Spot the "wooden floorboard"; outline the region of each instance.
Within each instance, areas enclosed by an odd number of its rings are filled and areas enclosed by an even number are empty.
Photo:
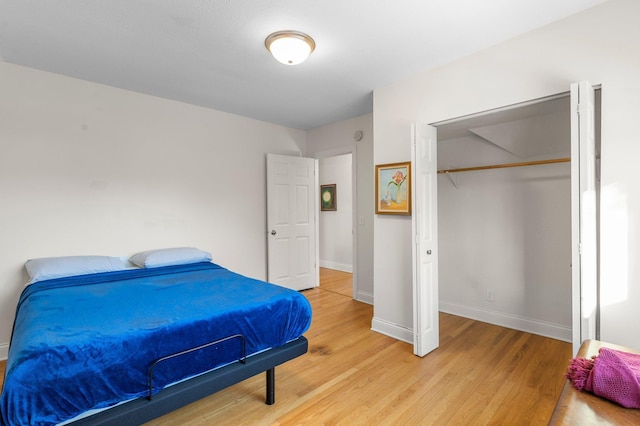
[[[292,424],[329,425],[380,424],[389,425],[419,424],[424,425],[547,425],[564,383],[563,374],[571,354],[571,344],[447,314],[440,313],[440,348],[423,358],[413,356],[411,345],[371,331],[372,306],[357,301],[321,284],[319,288],[303,291],[313,307],[312,327],[305,334],[309,341],[309,353],[276,368],[276,404],[271,406],[264,405],[264,375],[259,375],[149,423],[149,425],[288,425]]]
[[[326,268],[320,268],[320,287],[324,290],[351,297],[353,293],[353,287],[352,274],[347,272]]]

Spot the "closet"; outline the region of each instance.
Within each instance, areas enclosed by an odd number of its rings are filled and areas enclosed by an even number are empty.
[[[571,151],[570,98],[568,94],[520,106],[435,124],[438,137],[438,187],[439,307],[441,311],[560,339],[571,342],[572,313],[571,272]]]

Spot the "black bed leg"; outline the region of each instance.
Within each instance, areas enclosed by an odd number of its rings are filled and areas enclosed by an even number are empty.
[[[273,405],[275,402],[275,367],[266,371],[266,405]]]

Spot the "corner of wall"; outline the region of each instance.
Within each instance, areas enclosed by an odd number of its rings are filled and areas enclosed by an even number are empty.
[[[374,300],[373,293],[370,292],[358,291],[354,299],[359,302],[366,303],[370,305],[374,305]]]

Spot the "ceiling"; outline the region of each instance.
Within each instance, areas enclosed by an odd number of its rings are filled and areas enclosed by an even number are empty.
[[[0,0],[0,60],[107,85],[224,111],[288,127],[306,130],[372,112],[373,90],[418,73],[450,62],[603,2],[597,0],[262,0]],[[285,66],[274,60],[265,49],[264,40],[270,33],[286,29],[301,31],[313,36],[317,46],[310,58],[299,66]]]

